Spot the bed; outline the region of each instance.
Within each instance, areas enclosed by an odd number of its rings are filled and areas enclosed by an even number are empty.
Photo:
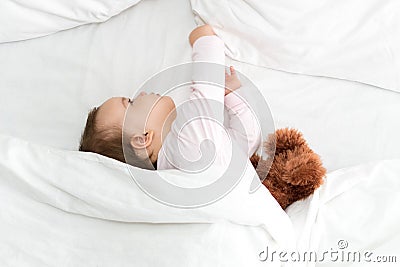
[[[2,150],[0,154],[0,266],[173,266],[335,266],[339,260],[299,261],[266,258],[267,251],[314,251],[320,255],[325,251],[371,252],[369,266],[382,264],[382,254],[399,262],[400,148],[400,5],[397,1],[353,0],[338,4],[331,1],[208,1],[162,0],[122,1],[94,0],[85,2],[56,0],[51,5],[39,0],[32,3],[28,1],[5,1],[0,4],[0,141]],[[328,172],[323,186],[307,199],[295,203],[283,211],[264,187],[250,195],[248,191],[255,171],[247,168],[243,179],[227,196],[211,205],[195,209],[178,209],[158,202],[146,195],[130,177],[128,167],[121,163],[99,155],[76,151],[89,109],[112,96],[132,96],[145,80],[168,67],[191,61],[191,50],[187,37],[193,28],[204,23],[210,24],[226,44],[226,65],[233,65],[256,85],[268,104],[274,118],[275,128],[292,127],[300,130],[312,149],[320,155]],[[163,174],[173,180],[193,184],[192,180],[174,171],[167,171]],[[364,266],[367,259],[362,258],[360,262],[341,260],[341,266]]]

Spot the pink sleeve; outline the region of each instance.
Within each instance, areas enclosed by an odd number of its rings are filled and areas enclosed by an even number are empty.
[[[197,39],[193,45],[192,54],[192,61],[204,61],[216,63],[224,65],[225,63],[224,43],[218,36],[214,35],[210,36],[203,36]]]
[[[218,36],[214,35],[212,36],[203,36],[197,39],[193,45],[192,56],[193,62],[209,62],[207,63],[201,63],[193,65],[192,81],[195,83],[192,86],[192,93],[189,99],[201,99],[205,98],[216,107],[207,109],[213,114],[207,113],[212,117],[223,123],[224,111],[225,63],[224,43]],[[196,83],[196,81],[205,81],[209,84],[200,83]],[[210,85],[210,83],[215,84],[217,85]]]

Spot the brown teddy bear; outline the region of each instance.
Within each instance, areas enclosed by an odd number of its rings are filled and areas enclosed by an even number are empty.
[[[294,129],[285,128],[276,130],[274,134],[270,134],[262,146],[269,157],[265,160],[260,158],[258,154],[254,153],[250,159],[260,178],[261,179],[265,178],[262,183],[267,188],[283,209],[284,209],[294,202],[305,198],[310,195],[323,183],[323,179],[327,171],[323,166],[320,157],[311,150],[300,132]]]

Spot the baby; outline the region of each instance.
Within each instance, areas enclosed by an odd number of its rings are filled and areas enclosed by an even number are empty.
[[[172,158],[180,150],[176,148],[176,139],[179,134],[179,148],[190,154],[199,154],[199,144],[201,140],[205,139],[221,138],[221,129],[216,129],[216,124],[204,119],[197,123],[189,123],[185,131],[179,132],[180,128],[174,123],[183,117],[177,114],[174,101],[168,96],[162,96],[158,94],[141,92],[135,99],[131,99],[123,97],[113,97],[104,102],[101,106],[93,108],[89,113],[84,131],[81,138],[79,150],[98,153],[125,163],[125,156],[129,154],[128,163],[144,169],[168,169],[186,166],[177,166]],[[211,115],[223,120],[224,113],[223,106],[227,107],[229,115],[228,132],[231,137],[246,144],[243,148],[249,158],[257,149],[261,142],[261,133],[252,112],[239,96],[231,92],[241,87],[241,83],[234,69],[231,65],[230,74],[226,72],[220,74],[225,81],[225,91],[215,86],[194,84],[191,86],[192,92],[190,96],[191,104],[190,110],[199,110],[210,115],[209,106],[200,104],[197,100],[206,98],[223,103],[221,109]],[[189,34],[189,44],[193,47],[192,56],[193,61],[206,61],[224,65],[225,61],[224,44],[221,39],[216,36],[211,26],[205,25],[196,28]],[[122,131],[125,113],[129,105],[129,113],[134,115],[135,120],[129,120],[129,129],[124,128],[124,140],[127,136],[128,143],[123,140]],[[241,123],[244,124],[245,131],[240,127]],[[218,157],[214,160],[224,160]]]

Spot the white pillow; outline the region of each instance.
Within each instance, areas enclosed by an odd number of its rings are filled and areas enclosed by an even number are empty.
[[[121,12],[131,6],[137,4],[140,0],[69,0],[54,0],[50,1],[42,0],[8,0],[4,1],[0,1],[0,43],[24,40],[47,35],[63,30],[90,23],[105,21]]]

